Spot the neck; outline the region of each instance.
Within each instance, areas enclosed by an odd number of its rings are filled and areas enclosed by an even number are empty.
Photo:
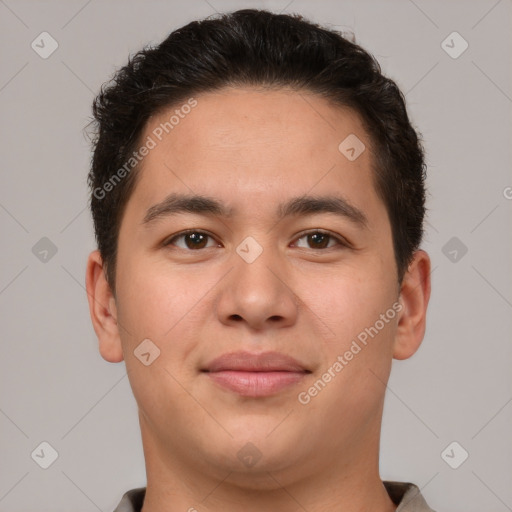
[[[329,511],[358,512],[378,511],[383,512],[395,512],[396,506],[389,497],[378,473],[379,432],[378,428],[362,445],[364,450],[352,449],[340,451],[335,448],[327,451],[322,461],[313,453],[311,459],[281,467],[256,466],[245,472],[229,467],[213,467],[202,460],[198,453],[193,454],[176,450],[170,453],[168,443],[161,442],[154,436],[149,435],[148,426],[141,417],[141,429],[146,461],[147,483],[146,494],[142,512],[206,511],[211,512],[234,512],[242,509],[246,512],[259,512],[276,509],[282,512],[296,512],[300,510],[311,512]]]

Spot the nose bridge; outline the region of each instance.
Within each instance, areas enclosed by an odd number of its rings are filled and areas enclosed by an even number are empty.
[[[282,285],[276,277],[282,264],[279,260],[278,250],[277,247],[273,247],[270,241],[263,246],[258,243],[253,237],[248,237],[236,248],[236,258],[234,255],[235,272],[237,282],[251,290],[256,294],[265,291],[267,299],[270,299],[273,294],[279,293],[278,288]]]
[[[248,236],[237,247],[232,256],[233,268],[220,291],[220,295],[217,305],[217,313],[221,322],[230,323],[244,321],[253,328],[262,328],[267,324],[290,325],[296,321],[298,304],[293,292],[286,282],[284,268],[285,262],[280,260],[278,248],[274,246],[267,236],[265,244],[260,244],[255,237]]]

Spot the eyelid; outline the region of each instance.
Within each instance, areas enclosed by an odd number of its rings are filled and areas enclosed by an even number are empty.
[[[176,239],[191,233],[205,235],[216,241],[218,243],[220,243],[214,235],[202,229],[187,229],[172,235],[168,237],[162,242],[162,246],[166,247],[170,245]]]
[[[350,243],[347,239],[340,235],[331,231],[320,228],[310,228],[296,235],[294,239],[295,241],[308,235],[318,233],[326,235],[332,238],[337,241],[338,245],[351,248],[354,246]],[[334,247],[323,249],[310,249],[317,251],[326,251],[330,249],[334,249]]]

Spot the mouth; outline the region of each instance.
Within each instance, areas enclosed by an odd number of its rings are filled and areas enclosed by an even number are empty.
[[[252,354],[248,352],[234,352],[222,356],[212,361],[201,371],[216,384],[225,389],[246,397],[262,397],[274,395],[300,382],[307,375],[312,372],[292,357],[275,352],[268,352],[257,354]]]

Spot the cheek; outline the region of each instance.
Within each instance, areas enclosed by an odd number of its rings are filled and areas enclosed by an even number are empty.
[[[168,268],[164,268],[160,265],[152,263],[149,259],[134,254],[129,258],[119,259],[117,278],[118,311],[119,319],[126,327],[132,337],[138,339],[151,338],[160,341],[167,335],[184,315],[190,310],[201,291],[190,284],[190,273],[180,272],[170,273]]]
[[[188,404],[187,395],[179,384],[187,379],[190,369],[188,363],[189,356],[195,345],[193,326],[199,322],[197,305],[204,293],[204,289],[193,285],[189,274],[175,272],[171,275],[152,269],[156,265],[143,267],[132,262],[124,266],[125,276],[119,279],[118,300],[118,320],[123,327],[121,337],[126,366],[129,373],[133,392],[138,403],[151,417],[160,414],[162,423],[180,400]],[[137,348],[148,338],[152,343],[145,351],[158,355],[149,365],[145,366],[137,356],[141,351]],[[168,403],[169,409],[157,412],[162,403]]]
[[[349,342],[362,331],[371,326],[391,307],[396,297],[394,293],[395,286],[391,279],[387,278],[385,272],[376,265],[374,271],[362,270],[355,267],[329,273],[328,275],[318,276],[313,280],[303,280],[297,287],[298,294],[305,304],[322,322],[329,329],[327,338],[337,340],[338,348]],[[386,327],[393,322],[387,321]],[[387,328],[382,330],[389,331]]]
[[[134,349],[143,340],[148,338],[154,342],[161,351],[160,362],[180,373],[186,369],[184,363],[197,344],[198,333],[203,325],[211,321],[212,307],[212,294],[207,292],[214,288],[219,278],[219,273],[202,271],[198,267],[194,270],[189,266],[172,265],[164,258],[153,261],[149,258],[134,256],[119,265],[118,294],[118,318],[121,324],[126,327],[122,341],[126,351]]]
[[[323,364],[311,387],[303,390],[302,400],[309,401],[305,409],[313,416],[317,416],[325,422],[326,415],[347,436],[352,435],[350,424],[369,425],[369,416],[377,410],[382,399],[391,366],[393,342],[399,313],[393,307],[397,298],[394,293],[395,285],[393,279],[372,278],[372,273],[365,273],[365,278],[358,278],[354,272],[343,276],[333,277],[314,289],[310,289],[307,304],[329,328],[329,333],[323,339]],[[347,423],[347,414],[350,414],[353,423]]]

